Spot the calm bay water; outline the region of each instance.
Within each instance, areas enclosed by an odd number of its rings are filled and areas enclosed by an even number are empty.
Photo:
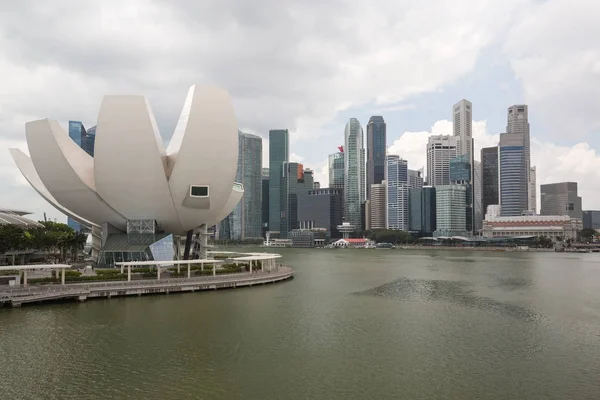
[[[19,309],[0,309],[0,399],[419,399],[600,399],[600,254],[523,253],[395,250],[318,250],[280,249],[285,263],[295,268],[295,279],[285,283],[245,289],[178,295],[141,297],[23,307]]]

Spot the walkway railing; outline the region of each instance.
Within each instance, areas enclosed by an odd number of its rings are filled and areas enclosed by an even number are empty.
[[[39,285],[35,287],[17,288],[11,288],[0,290],[0,302],[5,301],[9,301],[16,298],[30,298],[39,295],[67,295],[81,293],[87,293],[108,290],[130,289],[143,288],[159,288],[183,286],[187,286],[197,284],[260,281],[265,278],[275,278],[287,276],[292,272],[291,268],[283,267],[276,271],[266,272],[221,274],[214,276],[205,276],[186,278],[172,278],[157,280],[151,279],[128,281],[118,281],[83,283],[73,283],[64,285],[54,284]]]

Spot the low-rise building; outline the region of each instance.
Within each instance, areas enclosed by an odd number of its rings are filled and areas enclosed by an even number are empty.
[[[372,245],[372,242],[367,239],[361,238],[348,238],[344,239],[340,239],[337,241],[332,243],[333,248],[334,247],[351,248],[364,248],[370,245]]]
[[[292,243],[292,247],[309,248],[314,247],[314,233],[309,229],[295,229],[289,232],[289,237]]]
[[[561,237],[565,240],[570,239],[576,240],[579,232],[583,229],[583,224],[581,219],[571,217],[567,215],[553,216],[531,215],[527,216],[495,217],[487,219],[483,222],[482,236],[488,238],[504,237],[527,236],[543,236],[551,238],[556,238]]]

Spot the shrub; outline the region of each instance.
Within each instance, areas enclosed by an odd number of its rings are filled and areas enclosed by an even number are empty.
[[[119,275],[121,274],[120,269],[112,269],[108,270],[96,270],[96,275],[101,276],[108,276]]]

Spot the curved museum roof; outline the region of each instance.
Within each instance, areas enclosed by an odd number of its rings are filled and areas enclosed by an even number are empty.
[[[32,220],[24,217],[24,215],[31,214],[30,212],[19,210],[9,210],[0,208],[0,225],[4,225],[8,224],[16,226],[20,228],[29,229],[27,228],[43,227],[43,225],[38,222]]]
[[[57,121],[45,119],[26,123],[26,137],[30,156],[17,149],[10,149],[12,157],[26,179],[42,197],[60,211],[83,224],[89,226],[107,223],[125,232],[127,220],[154,219],[165,232],[183,234],[204,224],[215,224],[227,216],[240,201],[244,193],[242,185],[234,182],[237,167],[238,149],[238,135],[236,119],[228,93],[219,87],[194,85],[190,87],[179,119],[168,147],[164,146],[150,105],[144,96],[132,95],[112,95],[104,97],[97,121],[94,158],[90,156],[73,141]]]

